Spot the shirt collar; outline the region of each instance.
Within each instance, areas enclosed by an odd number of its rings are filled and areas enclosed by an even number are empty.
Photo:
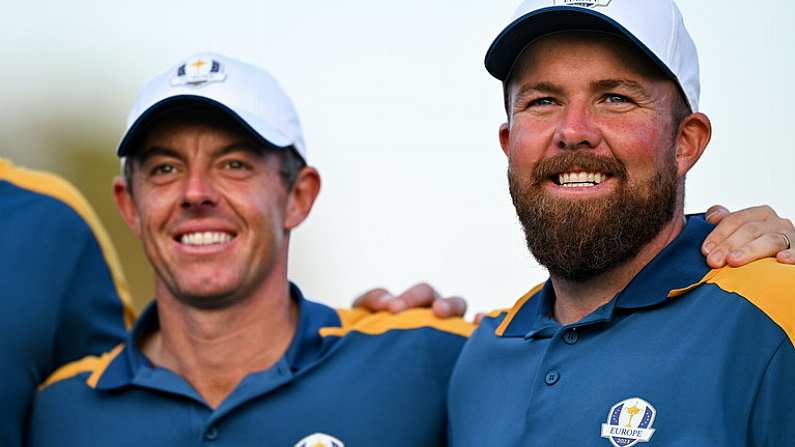
[[[671,291],[688,287],[696,283],[707,274],[710,270],[700,249],[702,243],[714,226],[706,222],[703,214],[688,216],[683,231],[634,277],[631,282],[608,303],[572,326],[576,326],[610,319],[615,308],[630,309],[637,309],[661,304],[667,300]],[[551,316],[555,295],[551,281],[547,280],[543,287],[528,298],[519,301],[505,318],[510,320],[501,325],[502,331],[498,330],[497,335],[505,337],[524,337],[542,333],[551,328],[560,326]]]
[[[294,336],[282,360],[294,374],[313,365],[323,357],[337,340],[333,337],[321,337],[318,330],[322,327],[341,325],[337,312],[326,306],[305,299],[300,289],[294,284],[290,282],[290,296],[298,304],[299,318]],[[143,312],[128,335],[124,348],[110,363],[97,382],[97,389],[113,389],[132,384],[136,376],[147,370],[151,370],[154,366],[138,347],[136,342],[159,330],[158,310],[154,301]]]

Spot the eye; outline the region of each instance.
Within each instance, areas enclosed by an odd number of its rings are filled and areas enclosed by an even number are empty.
[[[239,170],[248,169],[248,165],[242,161],[237,159],[229,159],[224,161],[222,165],[224,169],[235,170]]]
[[[628,103],[632,103],[632,101],[627,97],[623,95],[613,93],[609,93],[604,96],[604,101],[608,103],[616,103],[621,104]]]
[[[173,165],[165,163],[160,164],[156,165],[150,170],[150,175],[153,176],[165,175],[169,174],[174,173],[176,169]]]
[[[554,98],[548,97],[540,97],[542,98],[538,98],[530,100],[527,105],[529,107],[547,106],[556,104]]]
[[[245,154],[238,157],[230,157],[219,160],[215,168],[220,174],[227,178],[234,179],[244,179],[249,177],[255,173],[255,166],[251,161],[247,159]]]

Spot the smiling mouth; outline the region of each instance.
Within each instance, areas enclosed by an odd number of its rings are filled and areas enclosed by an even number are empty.
[[[195,232],[182,234],[174,239],[181,244],[192,246],[203,246],[223,244],[229,242],[236,237],[236,234],[232,233],[213,231],[207,231],[205,232]]]
[[[564,172],[551,177],[553,182],[560,186],[569,188],[586,187],[594,187],[607,180],[610,176],[607,174],[596,172]]]

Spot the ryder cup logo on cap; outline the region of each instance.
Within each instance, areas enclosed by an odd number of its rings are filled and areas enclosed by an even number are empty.
[[[490,74],[502,81],[506,81],[510,76],[514,63],[528,45],[545,35],[569,31],[591,31],[609,33],[624,37],[637,47],[671,79],[677,83],[693,112],[698,111],[700,89],[698,56],[695,45],[686,28],[679,9],[673,0],[525,0],[516,11],[512,20],[493,41],[486,54],[485,65]]]
[[[210,82],[221,82],[226,79],[226,75],[222,69],[222,64],[216,60],[206,60],[202,57],[198,57],[193,60],[184,63],[177,68],[176,76],[172,77],[171,84],[175,86],[187,84],[195,86],[200,86]]]
[[[228,114],[265,144],[274,149],[294,147],[298,154],[306,161],[307,155],[299,119],[291,100],[272,76],[262,69],[216,53],[200,53],[181,61],[172,68],[154,77],[141,90],[128,116],[127,129],[117,149],[118,156],[125,157],[132,150],[137,134],[157,112],[168,109],[177,104],[201,103],[218,108],[219,112]]]

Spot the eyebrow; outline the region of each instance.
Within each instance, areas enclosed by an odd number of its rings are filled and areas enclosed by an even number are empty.
[[[249,152],[257,155],[261,153],[263,149],[260,145],[252,145],[251,143],[244,141],[240,142],[236,142],[222,148],[216,152],[215,156],[223,156],[231,153],[238,152]]]
[[[541,82],[534,84],[528,84],[522,85],[516,95],[517,98],[520,98],[532,92],[550,93],[551,94],[559,95],[563,93],[563,89],[559,86],[548,82]]]
[[[645,99],[651,98],[649,92],[645,89],[641,83],[632,80],[620,79],[606,79],[592,82],[591,87],[593,90],[598,91],[613,90],[619,88],[624,88],[635,94],[640,96]]]
[[[139,157],[138,156],[139,160],[142,165],[146,163],[150,158],[157,156],[162,156],[176,158],[181,158],[178,152],[170,148],[159,146],[153,146],[143,150]]]

